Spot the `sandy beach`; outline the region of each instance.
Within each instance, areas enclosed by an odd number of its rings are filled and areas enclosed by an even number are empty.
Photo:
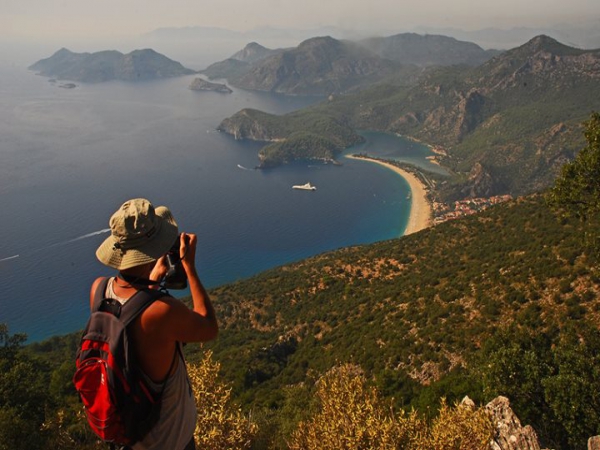
[[[409,172],[393,165],[385,162],[370,158],[358,158],[351,155],[346,155],[347,158],[363,160],[375,163],[388,168],[404,178],[408,183],[410,187],[412,199],[408,223],[405,231],[403,235],[406,235],[420,231],[431,226],[432,222],[432,208],[426,196],[427,192],[425,186],[416,176]]]

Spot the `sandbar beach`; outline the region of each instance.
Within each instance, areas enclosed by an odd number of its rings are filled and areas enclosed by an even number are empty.
[[[346,155],[347,158],[363,160],[378,164],[387,168],[393,171],[402,177],[408,182],[411,192],[411,208],[407,225],[403,235],[408,235],[426,229],[432,225],[432,208],[430,203],[427,198],[427,190],[423,183],[413,174],[394,165],[376,159],[364,157],[357,157],[350,155]]]

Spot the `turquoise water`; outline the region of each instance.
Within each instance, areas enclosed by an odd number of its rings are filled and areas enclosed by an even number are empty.
[[[33,340],[82,329],[88,316],[87,301],[89,286],[95,277],[113,273],[95,260],[94,251],[107,235],[108,218],[125,199],[144,196],[157,205],[169,205],[181,229],[199,234],[198,268],[205,285],[212,287],[247,277],[273,267],[346,246],[394,238],[404,231],[410,206],[407,183],[396,174],[377,165],[341,158],[342,166],[310,163],[298,163],[266,171],[244,170],[237,166],[255,167],[259,143],[237,141],[214,130],[221,120],[248,106],[280,114],[309,105],[319,99],[294,98],[236,90],[230,95],[208,92],[193,92],[187,88],[193,77],[135,84],[116,82],[62,89],[20,67],[4,66],[0,68],[0,200],[3,216],[0,244],[0,269],[5,293],[0,297],[0,323],[7,323],[11,333],[24,332]],[[427,147],[392,135],[364,131],[367,143],[350,150],[437,167],[424,160],[431,153]],[[290,186],[310,182],[318,188],[316,192],[294,191]]]

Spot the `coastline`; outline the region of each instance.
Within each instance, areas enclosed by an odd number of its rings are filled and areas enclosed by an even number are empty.
[[[431,205],[427,198],[427,190],[423,183],[413,174],[396,166],[373,158],[357,157],[350,155],[345,155],[347,158],[359,160],[363,160],[378,164],[391,170],[405,179],[409,185],[411,192],[411,208],[407,225],[403,235],[408,235],[430,227],[432,224],[433,213]]]

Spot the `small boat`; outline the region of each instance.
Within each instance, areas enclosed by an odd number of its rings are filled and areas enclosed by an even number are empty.
[[[309,190],[313,191],[316,190],[316,187],[311,185],[309,181],[308,183],[301,185],[293,185],[292,187],[293,189],[304,190]]]

